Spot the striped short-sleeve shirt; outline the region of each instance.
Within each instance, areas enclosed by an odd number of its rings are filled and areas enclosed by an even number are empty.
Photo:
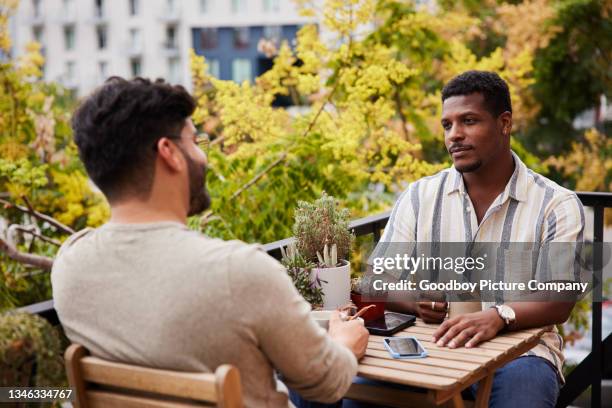
[[[465,188],[462,175],[453,166],[432,176],[421,179],[411,184],[402,194],[395,205],[375,253],[384,253],[385,244],[391,242],[527,242],[531,243],[582,242],[585,219],[582,205],[575,193],[538,174],[527,168],[513,151],[515,169],[503,192],[494,200],[479,224],[474,208]],[[556,368],[562,381],[563,341],[555,327],[551,326],[538,345],[526,354],[545,358]],[[483,311],[496,303],[483,302]]]

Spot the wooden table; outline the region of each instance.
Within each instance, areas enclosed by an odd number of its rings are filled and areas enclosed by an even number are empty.
[[[414,336],[421,342],[428,352],[428,358],[403,360],[392,358],[382,343],[383,336],[371,336],[365,356],[359,363],[358,376],[369,379],[416,387],[422,392],[403,390],[367,384],[353,384],[345,397],[361,401],[377,403],[393,407],[415,407],[436,406],[444,404],[458,408],[465,406],[460,392],[480,380],[477,396],[474,406],[481,408],[487,407],[495,370],[524,353],[536,345],[545,329],[532,329],[502,334],[471,349],[439,347],[431,342],[432,334],[439,325],[435,324],[427,324],[418,319],[416,324],[393,336]]]

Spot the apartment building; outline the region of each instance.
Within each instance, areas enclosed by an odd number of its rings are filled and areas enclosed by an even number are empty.
[[[173,83],[190,86],[189,51],[193,47],[198,54],[205,55],[209,59],[211,72],[221,78],[239,81],[252,79],[270,66],[271,60],[256,50],[261,37],[279,43],[284,39],[291,41],[300,26],[311,21],[299,15],[291,0],[22,0],[14,20],[14,56],[20,56],[29,40],[41,43],[46,61],[44,69],[44,80],[60,82],[78,95],[84,95],[112,75],[127,77],[142,76],[153,78],[161,77]]]

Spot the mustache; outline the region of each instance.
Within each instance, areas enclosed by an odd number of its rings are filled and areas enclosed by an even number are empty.
[[[473,149],[473,146],[471,145],[459,143],[453,143],[447,148],[448,152],[452,154],[453,153],[456,151],[466,150]]]

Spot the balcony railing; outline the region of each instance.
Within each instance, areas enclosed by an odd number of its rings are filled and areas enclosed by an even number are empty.
[[[592,352],[566,377],[566,383],[561,389],[557,404],[558,408],[568,406],[590,386],[591,390],[591,407],[601,407],[601,387],[602,379],[612,377],[612,367],[605,367],[605,361],[612,362],[612,335],[608,335],[606,339],[602,339],[602,302],[592,301]],[[593,242],[603,242],[604,224],[604,208],[612,208],[612,193],[586,192],[576,193],[584,206],[593,208]],[[361,218],[350,223],[350,229],[354,231],[356,236],[362,236],[372,234],[375,242],[379,241],[382,232],[389,218],[390,211],[380,214]],[[40,315],[54,325],[60,324],[51,299],[46,301],[24,307],[19,310]],[[281,254],[280,248],[291,243],[292,237],[263,245],[270,256],[280,260]],[[602,266],[602,253],[595,257],[595,262]],[[594,294],[592,299],[603,299],[600,292],[598,296]],[[601,271],[595,278],[601,282]],[[602,285],[598,285],[598,290],[602,291]]]

